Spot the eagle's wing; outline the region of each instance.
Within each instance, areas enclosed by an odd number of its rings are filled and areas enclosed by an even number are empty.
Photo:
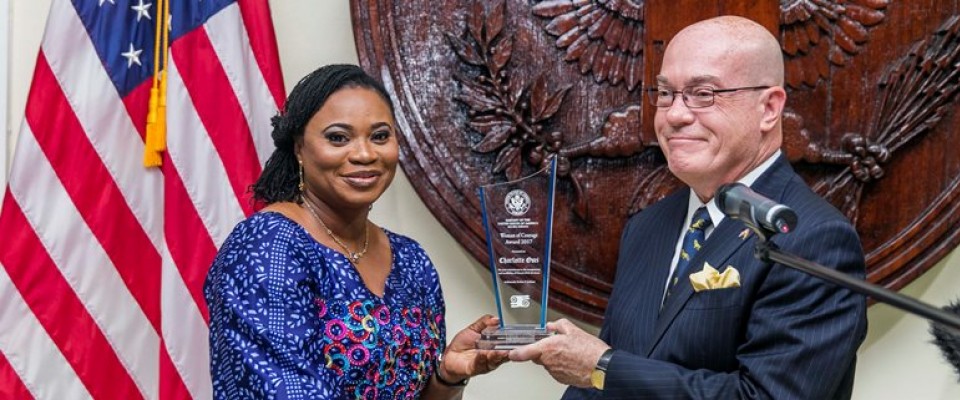
[[[805,84],[812,87],[816,85],[819,79],[829,77],[830,64],[843,67],[850,57],[859,53],[862,46],[869,39],[869,28],[882,22],[885,17],[884,11],[890,0],[781,0],[781,14],[780,21],[781,43],[785,55],[786,81],[791,87],[798,88]]]
[[[532,14],[550,20],[544,29],[548,33],[556,38],[556,46],[565,51],[565,61],[577,63],[582,74],[592,74],[597,84],[606,81],[615,86],[623,82],[631,92],[641,84],[643,72],[643,2],[639,0],[546,0],[538,3],[533,7]]]

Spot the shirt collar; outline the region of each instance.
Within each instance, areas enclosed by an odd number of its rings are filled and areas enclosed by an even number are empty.
[[[749,187],[751,187],[756,180],[773,165],[782,152],[779,149],[758,166],[736,181]],[[719,208],[715,201],[709,201],[706,205],[709,214],[714,227],[718,226],[726,216]],[[689,197],[687,215],[688,223],[696,209],[705,205],[700,200],[691,187]]]

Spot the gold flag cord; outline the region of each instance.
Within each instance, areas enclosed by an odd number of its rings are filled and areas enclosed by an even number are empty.
[[[148,108],[143,162],[145,167],[158,167],[162,165],[161,153],[166,150],[166,67],[168,59],[169,37],[168,17],[169,13],[169,0],[157,0],[154,51],[154,68]]]

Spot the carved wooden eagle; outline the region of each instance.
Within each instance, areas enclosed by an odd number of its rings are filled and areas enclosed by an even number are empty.
[[[546,0],[533,5],[532,14],[550,20],[544,27],[545,31],[556,38],[555,46],[565,51],[564,60],[578,65],[581,74],[592,74],[596,83],[609,82],[613,87],[623,82],[630,92],[642,84],[643,56],[644,2],[640,0]],[[789,86],[798,88],[804,85],[815,86],[819,79],[828,77],[830,64],[844,67],[848,58],[859,53],[861,46],[868,40],[869,28],[883,21],[889,0],[780,0],[781,15],[780,20],[781,45],[786,58],[786,79]]]

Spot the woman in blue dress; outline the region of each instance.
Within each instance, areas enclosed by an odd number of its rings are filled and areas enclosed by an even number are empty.
[[[284,111],[273,119],[273,138],[276,148],[253,187],[254,200],[266,207],[238,225],[221,247],[207,277],[204,292],[210,313],[211,373],[215,398],[326,399],[458,398],[468,377],[491,371],[507,359],[507,353],[474,349],[481,330],[499,323],[488,315],[458,333],[446,347],[444,302],[437,272],[421,246],[413,240],[374,225],[367,217],[372,204],[384,193],[395,175],[399,154],[393,105],[382,85],[355,65],[329,65],[304,76],[287,98]]]

